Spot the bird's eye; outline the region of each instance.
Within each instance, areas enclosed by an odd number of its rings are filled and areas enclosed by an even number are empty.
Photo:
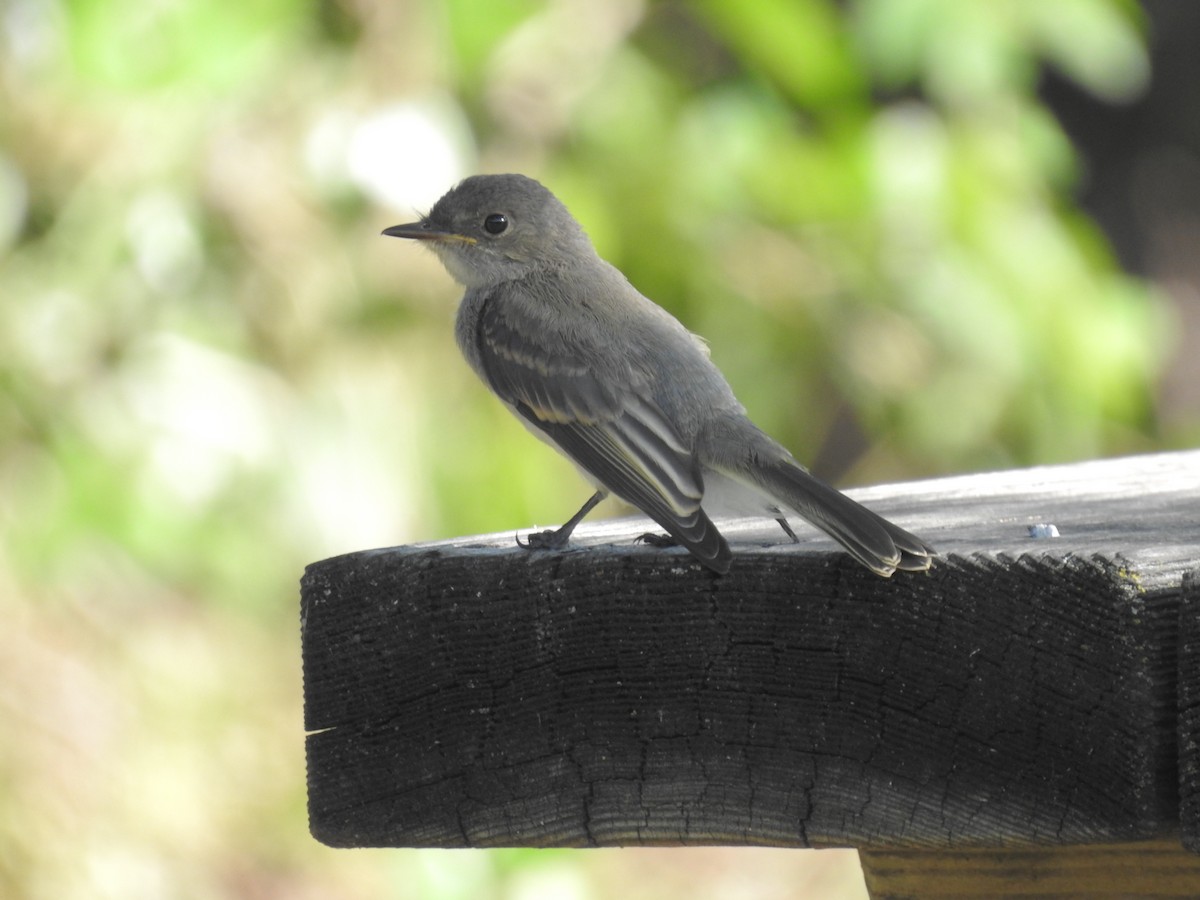
[[[505,215],[498,213],[494,213],[486,217],[483,224],[484,228],[489,234],[496,235],[500,234],[507,229],[509,222]]]

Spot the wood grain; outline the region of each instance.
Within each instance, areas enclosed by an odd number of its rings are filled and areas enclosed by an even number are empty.
[[[722,523],[736,554],[730,575],[713,576],[680,551],[647,548],[630,542],[647,524],[637,518],[581,530],[580,548],[559,553],[523,552],[505,535],[350,554],[310,566],[301,585],[311,828],[318,839],[335,846],[489,847],[719,844],[963,849],[1061,846],[1147,840],[1179,832],[1177,674],[1183,575],[1200,557],[1200,453],[1180,453],[877,488],[855,496],[932,542],[945,556],[931,573],[880,579],[810,532],[800,547],[774,541],[774,524]],[[1055,523],[1062,538],[1030,540],[1028,523]]]

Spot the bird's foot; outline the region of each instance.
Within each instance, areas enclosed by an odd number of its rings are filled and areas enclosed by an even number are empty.
[[[559,528],[530,533],[524,542],[518,535],[515,542],[524,549],[531,550],[560,550],[566,547],[570,536],[570,531]]]
[[[536,550],[560,550],[566,547],[572,532],[582,519],[599,503],[605,498],[606,492],[602,490],[598,490],[589,498],[574,516],[558,529],[541,531],[529,534],[525,543],[517,535],[516,540],[518,545],[525,549]]]
[[[678,542],[672,536],[648,532],[641,535],[634,539],[636,543],[643,543],[658,548],[665,548],[678,546]]]

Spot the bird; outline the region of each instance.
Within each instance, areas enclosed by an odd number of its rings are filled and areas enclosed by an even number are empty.
[[[793,541],[797,539],[786,517],[793,512],[836,539],[856,561],[880,576],[929,570],[937,553],[930,545],[861,505],[810,473],[788,450],[756,426],[709,355],[708,345],[657,304],[640,293],[618,269],[600,257],[580,224],[561,201],[541,183],[521,174],[487,174],[470,176],[451,188],[417,221],[384,229],[382,235],[415,240],[432,249],[450,275],[465,288],[456,316],[455,341],[473,372],[532,433],[566,456],[597,489],[561,528],[532,533],[521,546],[544,550],[565,548],[575,527],[604,498],[613,493],[655,521],[669,536],[646,535],[652,544],[683,546],[702,565],[720,576],[730,572],[734,555],[712,518],[730,514],[772,517]]]

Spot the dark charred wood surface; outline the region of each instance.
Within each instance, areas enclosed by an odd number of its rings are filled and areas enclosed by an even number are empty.
[[[800,531],[801,545],[779,542],[775,523],[719,522],[735,549],[732,572],[715,577],[677,549],[655,549],[632,542],[649,524],[633,517],[584,528],[566,552],[525,552],[504,535],[349,554],[309,566],[302,582],[303,656],[311,828],[317,839],[334,846],[483,847],[508,846],[726,845],[833,846],[902,850],[1067,846],[1195,835],[1200,638],[1194,587],[1185,602],[1184,575],[1200,566],[1200,453],[1178,453],[938,480],[850,492],[868,505],[931,542],[943,555],[931,573],[877,578],[812,530]],[[1060,538],[1029,538],[1029,524],[1055,524]]]

